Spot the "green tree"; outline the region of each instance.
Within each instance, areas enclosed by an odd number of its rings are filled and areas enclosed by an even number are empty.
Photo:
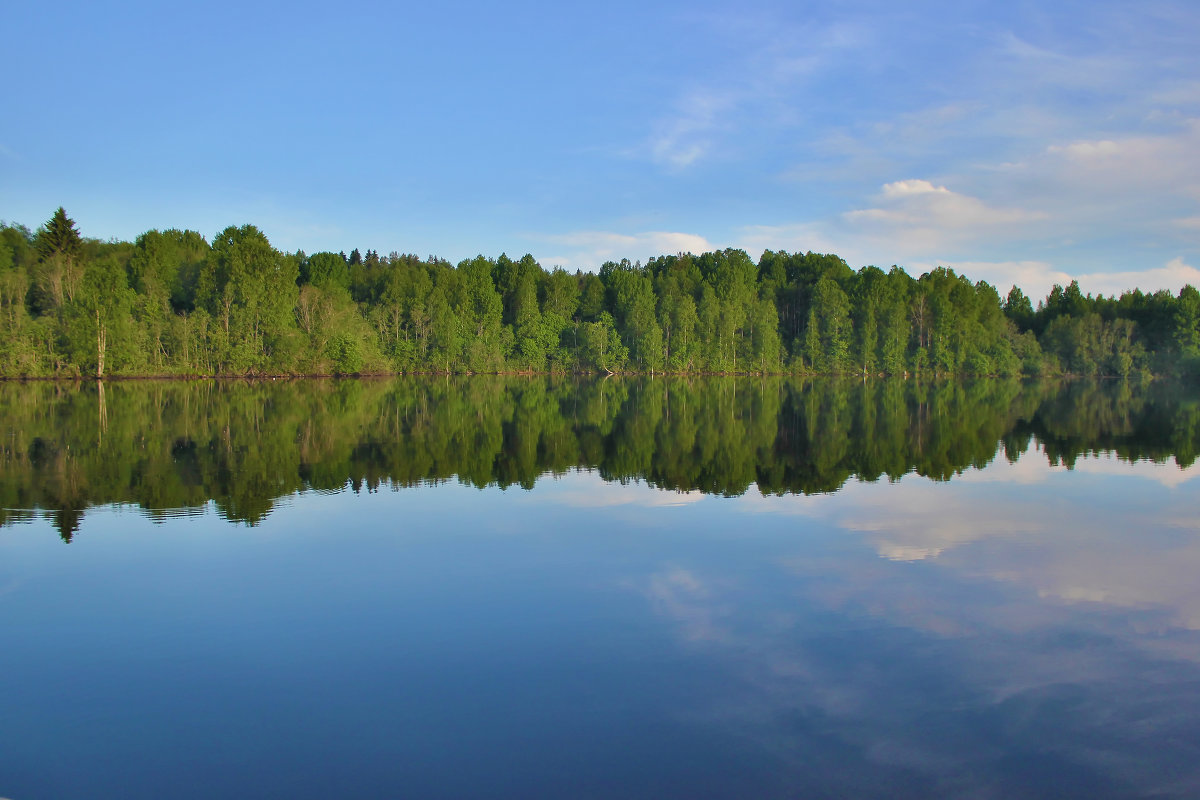
[[[38,231],[35,242],[40,261],[40,267],[37,278],[37,288],[39,292],[40,307],[44,310],[56,308],[73,299],[82,273],[81,255],[82,251],[82,240],[73,220],[69,218],[63,208],[59,207],[49,221]]]
[[[350,274],[347,262],[341,255],[330,252],[318,252],[302,261],[300,272],[300,282],[324,288],[331,288],[343,290],[349,295],[350,285]]]
[[[849,299],[840,286],[829,277],[822,277],[814,287],[812,307],[820,344],[820,370],[830,372],[844,372],[850,365],[850,348],[852,335],[851,310]]]
[[[601,313],[599,320],[595,322],[583,323],[583,360],[586,365],[594,369],[612,373],[621,369],[628,358],[628,350],[622,342],[611,315],[606,311]]]
[[[293,312],[298,296],[297,280],[299,269],[296,261],[277,252],[262,233],[251,224],[240,227],[231,226],[217,235],[211,245],[211,255],[199,277],[196,300],[218,321],[223,334],[218,351],[219,368],[238,373],[263,371],[282,366],[276,356],[290,344],[289,340],[295,329]]]

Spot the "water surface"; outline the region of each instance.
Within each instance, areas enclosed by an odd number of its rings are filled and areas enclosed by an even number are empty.
[[[704,381],[409,380],[270,384],[121,384],[106,386],[0,385],[0,494],[7,509],[0,545],[0,797],[27,798],[274,796],[571,797],[1188,797],[1200,794],[1200,466],[1195,464],[1197,404],[1179,386],[1103,384]]]

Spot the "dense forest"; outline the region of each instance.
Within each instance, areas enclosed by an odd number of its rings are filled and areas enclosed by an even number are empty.
[[[390,373],[620,373],[1036,375],[1200,375],[1200,292],[1188,285],[1180,293],[1131,291],[1116,297],[1085,295],[1077,283],[1056,287],[1036,306],[1015,286],[1003,297],[996,288],[941,267],[915,279],[899,267],[852,269],[838,256],[764,251],[757,264],[742,250],[661,256],[642,264],[605,262],[596,273],[543,268],[530,256],[468,259],[459,264],[398,253],[282,253],[254,226],[228,227],[209,241],[196,231],[149,231],[132,242],[85,239],[61,207],[36,233],[21,225],[0,223],[0,377],[287,375]]]
[[[543,475],[588,468],[609,481],[641,480],[664,489],[739,495],[754,487],[767,494],[832,492],[851,479],[896,479],[912,472],[941,481],[1002,455],[1011,461],[1035,446],[1052,463],[1071,465],[1084,454],[1113,451],[1122,459],[1174,460],[1183,467],[1194,463],[1200,448],[1200,400],[1174,381],[1106,381],[1039,379],[864,380],[860,378],[476,376],[444,376],[347,380],[70,382],[0,383],[0,417],[8,427],[0,447],[0,525],[46,516],[68,540],[88,507],[107,504],[133,504],[156,518],[213,505],[224,518],[256,524],[280,498],[299,492],[399,488],[454,479],[473,486],[530,487]]]

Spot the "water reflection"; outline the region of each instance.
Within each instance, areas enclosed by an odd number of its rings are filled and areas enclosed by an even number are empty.
[[[847,480],[835,494],[747,490],[734,497],[668,484],[666,466],[618,474],[606,459],[622,440],[609,438],[588,470],[559,465],[529,492],[429,482],[398,492],[303,492],[275,505],[252,529],[229,525],[213,503],[198,515],[155,523],[129,508],[94,508],[72,548],[58,546],[44,518],[0,534],[0,710],[0,794],[16,797],[202,797],[256,794],[280,796],[565,797],[1195,797],[1200,791],[1200,604],[1194,578],[1200,559],[1197,467],[1090,454],[1069,422],[1039,410],[1059,395],[1020,385],[1006,438],[1005,456],[944,482],[906,473],[891,481]],[[1143,398],[1139,412],[1109,416],[1108,444],[1128,454],[1152,447],[1130,439],[1168,405]],[[946,415],[920,416],[922,452],[945,464]],[[796,411],[813,390],[785,388],[772,435],[808,424]],[[87,742],[62,759],[59,741]],[[791,450],[792,463],[819,455]]]
[[[749,737],[797,781],[779,793],[850,796],[1191,797],[1200,792],[1200,721],[1200,594],[1195,579],[1200,562],[1200,523],[1193,514],[1200,492],[1192,469],[1181,480],[1169,466],[1087,457],[1070,470],[1050,465],[1042,453],[1027,453],[1013,464],[999,463],[949,485],[907,478],[894,485],[850,484],[835,496],[799,497],[746,496],[730,503],[731,513],[758,517],[750,527],[765,536],[787,530],[792,536],[764,561],[732,557],[724,564],[680,555],[644,576],[637,586],[649,609],[674,625],[679,642],[712,658],[727,658],[734,692],[725,693],[695,712],[708,723]]]
[[[24,521],[35,511],[50,517],[64,540],[72,538],[89,506],[135,504],[157,520],[212,502],[225,518],[256,524],[284,497],[299,492],[401,488],[455,479],[471,485],[531,488],[540,477],[586,467],[613,481],[641,480],[662,488],[737,496],[753,487],[766,494],[809,494],[835,491],[852,479],[895,479],[912,472],[943,481],[991,462],[998,452],[1013,461],[1035,444],[1051,463],[1071,466],[1084,454],[1111,453],[1124,460],[1149,459],[1192,465],[1200,438],[1200,402],[1184,388],[1167,384],[988,381],[925,383],[909,381],[798,381],[768,378],[593,380],[479,377],[354,381],[117,383],[100,396],[96,384],[0,384],[0,524]]]

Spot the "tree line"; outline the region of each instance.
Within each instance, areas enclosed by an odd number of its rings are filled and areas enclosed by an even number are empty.
[[[650,373],[944,375],[1200,375],[1200,292],[1188,285],[1178,293],[1131,290],[1118,296],[1085,295],[1077,283],[1056,287],[1036,305],[1015,286],[1003,297],[996,288],[941,267],[916,278],[897,267],[852,269],[837,255],[765,251],[756,263],[742,250],[660,256],[643,263],[607,262],[596,272],[544,269],[532,256],[467,259],[455,265],[439,258],[393,253],[280,252],[254,225],[226,228],[209,241],[195,231],[151,230],[131,242],[85,238],[61,207],[39,230],[0,222],[0,377],[290,375],[389,373]]]
[[[609,481],[641,480],[664,489],[740,496],[752,487],[765,494],[832,492],[855,476],[864,480],[898,479],[912,472],[941,481],[1002,456],[1011,460],[1035,446],[1053,463],[1071,464],[1087,453],[1114,452],[1121,458],[1194,464],[1200,445],[1200,400],[1176,382],[993,379],[925,380],[727,376],[699,379],[685,377],[444,376],[351,380],[67,382],[0,383],[0,417],[10,427],[0,450],[0,525],[47,516],[69,540],[88,507],[130,503],[157,520],[212,504],[227,519],[254,524],[266,516],[280,497],[308,491],[398,489],[453,479],[469,485],[531,488],[542,475],[588,468]]]

